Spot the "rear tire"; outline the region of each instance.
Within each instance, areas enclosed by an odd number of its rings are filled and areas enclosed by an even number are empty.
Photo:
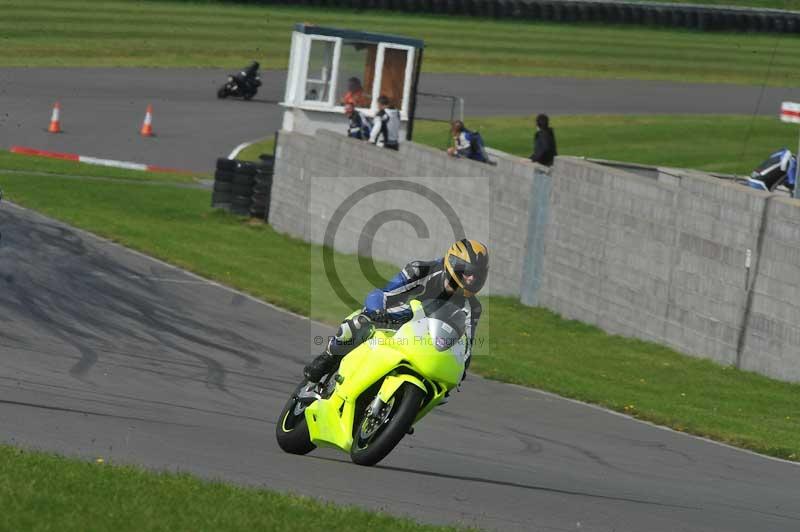
[[[305,415],[305,407],[298,414],[296,409],[297,401],[295,397],[296,393],[306,385],[305,381],[297,387],[289,399],[281,412],[276,425],[276,439],[278,444],[282,450],[290,454],[303,455],[307,454],[317,447],[310,441],[310,437]]]
[[[419,411],[421,403],[425,397],[425,392],[413,384],[406,382],[398,390],[393,397],[394,403],[388,416],[388,420],[384,422],[382,427],[377,428],[374,433],[368,436],[366,412],[362,414],[355,432],[353,443],[351,449],[351,458],[354,463],[365,466],[375,465],[389,454],[409,431]]]

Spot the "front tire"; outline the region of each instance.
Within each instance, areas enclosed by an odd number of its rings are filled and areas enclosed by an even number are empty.
[[[277,442],[281,449],[286,452],[292,454],[303,455],[307,454],[317,447],[310,440],[309,431],[305,417],[305,410],[306,406],[300,405],[296,397],[297,393],[305,387],[307,383],[303,382],[297,388],[289,399],[281,412],[276,425],[276,436]]]
[[[217,93],[217,98],[222,99],[227,98],[228,94],[227,86],[221,86]]]
[[[375,465],[388,455],[409,431],[419,411],[421,403],[425,397],[425,392],[413,384],[406,382],[398,389],[389,402],[384,405],[384,409],[390,408],[384,419],[380,417],[376,420],[381,426],[375,427],[376,418],[366,413],[362,416],[355,434],[351,450],[351,458],[354,463],[365,466]]]

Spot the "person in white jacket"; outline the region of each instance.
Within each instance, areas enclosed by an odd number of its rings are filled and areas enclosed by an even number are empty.
[[[385,95],[378,98],[378,111],[375,115],[369,140],[372,143],[382,147],[397,150],[399,146],[399,137],[401,121],[399,110],[389,108],[389,100]]]

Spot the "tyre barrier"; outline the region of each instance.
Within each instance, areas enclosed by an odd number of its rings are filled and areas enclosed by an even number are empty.
[[[769,9],[697,6],[681,4],[670,5],[620,1],[574,0],[299,0],[302,5],[325,8],[373,9],[444,15],[463,15],[485,18],[540,20],[567,23],[635,24],[647,26],[685,28],[703,31],[722,31],[788,33],[800,33],[800,12]],[[250,4],[293,4],[285,0],[249,0]]]
[[[259,163],[220,158],[217,162],[211,202],[212,208],[218,208],[226,210],[234,214],[267,220],[269,207],[274,168],[274,157],[262,155]]]

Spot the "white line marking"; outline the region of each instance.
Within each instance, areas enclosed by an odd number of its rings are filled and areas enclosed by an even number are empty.
[[[144,164],[122,161],[121,161],[84,156],[79,156],[79,162],[89,164],[119,168],[133,170],[144,171],[148,171],[148,165]]]
[[[256,139],[242,143],[235,147],[233,151],[229,154],[228,159],[235,159],[243,150],[252,145],[259,142],[266,140],[271,137],[262,137],[257,139]]]
[[[317,321],[280,307],[235,289],[205,278],[186,270],[117,243],[85,230],[70,225],[40,213],[9,202],[3,203],[22,211],[26,211],[55,223],[63,226],[101,242],[123,250],[184,274],[197,280],[243,297],[253,302],[267,307],[282,313],[332,329],[330,325]],[[684,432],[679,431],[647,421],[639,419],[614,411],[601,406],[562,396],[536,388],[523,386],[490,379],[477,375],[481,379],[505,386],[513,387],[547,396],[557,400],[561,400],[586,407],[672,433],[747,454],[759,458],[800,467],[800,462],[795,462],[767,455],[714,440]]]

